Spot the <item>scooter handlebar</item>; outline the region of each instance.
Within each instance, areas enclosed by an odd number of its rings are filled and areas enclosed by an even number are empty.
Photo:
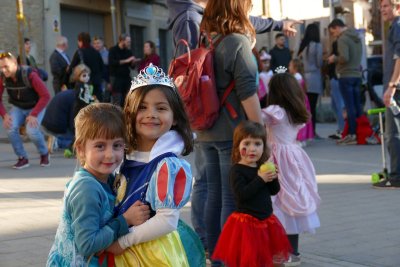
[[[385,108],[381,108],[369,109],[367,113],[369,114],[367,115],[372,115],[382,113],[386,111],[386,106]]]

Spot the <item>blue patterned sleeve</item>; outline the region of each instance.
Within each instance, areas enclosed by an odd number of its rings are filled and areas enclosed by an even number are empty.
[[[189,201],[192,185],[192,175],[189,163],[182,159],[171,157],[164,159],[158,163],[157,167],[151,178],[146,196],[146,199],[154,210],[165,208],[177,209],[181,208]]]
[[[95,178],[83,178],[76,183],[69,189],[70,191],[66,200],[67,202],[68,211],[70,214],[72,222],[71,226],[74,229],[76,246],[79,253],[87,257],[99,251],[108,247],[116,238],[113,228],[105,224],[112,216],[112,209],[104,209],[104,205],[108,200],[103,191],[100,184],[93,179]]]

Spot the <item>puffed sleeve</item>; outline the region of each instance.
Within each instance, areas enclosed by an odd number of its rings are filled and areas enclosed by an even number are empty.
[[[283,120],[283,119],[285,115],[284,109],[277,105],[271,105],[266,108],[262,109],[262,116],[264,123],[269,124],[276,124]]]
[[[146,201],[150,203],[151,207],[155,210],[166,208],[178,209],[184,206],[188,201],[190,196],[192,184],[192,175],[189,163],[182,159],[171,157],[170,158],[166,158],[159,162],[155,171],[152,176],[146,196]]]

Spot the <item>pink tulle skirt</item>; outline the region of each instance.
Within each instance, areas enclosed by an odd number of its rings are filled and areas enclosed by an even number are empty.
[[[288,259],[289,254],[292,250],[283,227],[275,215],[271,215],[266,219],[260,220],[250,215],[237,212],[233,212],[227,220],[221,233],[213,254],[212,259],[222,261],[228,267],[272,267],[274,262],[282,262]]]
[[[311,117],[307,123],[306,123],[304,127],[300,129],[297,136],[297,140],[300,141],[306,141],[314,138],[314,132]],[[305,95],[305,103],[307,111],[311,114],[310,111],[310,106],[308,98],[306,94]]]

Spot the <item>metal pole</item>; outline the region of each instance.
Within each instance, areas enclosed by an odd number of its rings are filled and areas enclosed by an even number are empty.
[[[110,2],[111,6],[110,6],[112,22],[113,39],[113,43],[116,44],[117,42],[117,37],[116,24],[115,11],[116,7],[115,6],[115,2],[114,0],[110,0]]]
[[[16,0],[17,12],[17,16],[16,14],[17,19],[18,31],[18,37],[19,51],[20,61],[22,65],[26,64],[26,58],[24,46],[24,23],[23,4],[23,0]]]
[[[266,1],[268,0],[266,0],[262,1],[263,16],[268,16],[267,13],[267,5]]]
[[[331,22],[334,18],[334,11],[333,2],[332,4],[333,0],[328,0],[329,2],[329,8],[330,16],[330,20]]]

